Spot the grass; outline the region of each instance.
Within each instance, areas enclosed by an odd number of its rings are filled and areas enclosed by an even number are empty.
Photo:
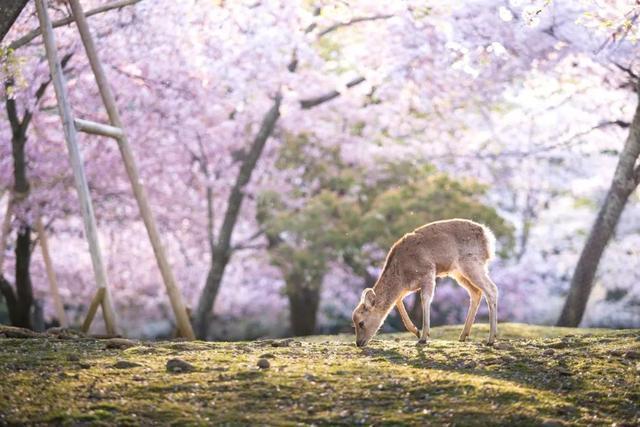
[[[418,347],[410,334],[384,334],[364,349],[355,348],[352,336],[317,336],[304,339],[243,342],[141,342],[127,349],[109,349],[105,340],[13,339],[0,339],[0,424],[85,424],[98,425],[269,424],[282,425],[311,424],[352,425],[356,424],[555,425],[638,425],[640,421],[640,331],[557,328],[502,323],[497,347],[483,345],[488,332],[486,325],[475,325],[471,342],[461,343],[456,340],[461,327],[434,328],[432,342]],[[177,357],[196,366],[192,373],[167,373],[166,361]],[[115,362],[126,360],[140,365],[123,369],[114,368]],[[265,357],[271,365],[266,369],[257,368],[257,361]]]

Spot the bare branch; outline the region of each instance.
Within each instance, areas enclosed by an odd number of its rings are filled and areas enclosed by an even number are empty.
[[[378,15],[363,17],[359,17],[353,18],[346,22],[337,23],[319,32],[317,36],[318,39],[332,32],[345,27],[358,23],[370,21],[380,20],[392,18],[395,15],[389,14],[387,15]]]
[[[214,247],[215,245],[214,222],[213,195],[213,189],[211,188],[210,175],[208,168],[208,160],[204,148],[200,134],[197,134],[197,139],[199,147],[200,155],[196,157],[200,165],[200,168],[207,181],[206,186],[207,218],[207,236],[211,255],[213,256]]]
[[[35,102],[36,104],[41,100],[45,93],[48,86],[52,81],[50,75],[49,79],[42,83],[38,88],[35,93]],[[21,131],[25,134],[32,118],[32,110],[26,109],[24,114],[20,125]],[[61,61],[61,68],[64,70],[68,64],[74,53],[70,52],[63,57]]]
[[[118,9],[138,3],[143,0],[118,0],[90,10],[84,13],[86,17],[106,12],[114,9]],[[36,28],[9,44],[8,48],[15,50],[27,44],[40,35],[41,35],[41,28]],[[67,16],[67,17],[51,22],[54,28],[70,24],[76,20],[73,16]]]
[[[639,77],[637,73],[636,73],[629,67],[624,66],[618,63],[614,62],[614,65],[622,71],[626,73],[632,80],[638,80]]]
[[[251,244],[251,242],[265,234],[265,230],[261,229],[257,231],[244,241],[236,244],[230,249],[233,251],[245,249],[250,249],[267,248],[267,245],[261,244]]]
[[[324,103],[333,99],[340,96],[340,92],[334,90],[322,95],[300,101],[301,109],[309,109]],[[365,77],[358,77],[347,83],[346,87],[351,88],[365,81]]]
[[[268,245],[264,243],[254,243],[256,244],[237,245],[232,248],[233,251],[250,250],[254,250],[267,249]]]

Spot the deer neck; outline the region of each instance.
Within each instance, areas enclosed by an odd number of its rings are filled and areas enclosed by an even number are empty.
[[[384,312],[384,317],[388,314],[394,306],[396,302],[401,296],[402,291],[398,285],[391,280],[386,280],[383,276],[373,287],[376,297],[376,309]]]

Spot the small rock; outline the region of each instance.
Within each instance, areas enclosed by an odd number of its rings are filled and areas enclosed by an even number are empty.
[[[543,427],[561,427],[564,425],[561,421],[550,419],[545,419],[540,425]]]
[[[91,364],[90,364],[86,362],[79,362],[78,366],[82,369],[87,369],[91,368]]]
[[[114,368],[121,369],[128,369],[142,366],[142,365],[138,363],[125,360],[118,360],[113,366]]]
[[[317,377],[311,374],[308,374],[308,373],[304,375],[304,379],[308,381],[314,382],[317,381]]]
[[[76,362],[80,360],[79,356],[76,354],[71,354],[67,355],[67,360],[69,361]]]
[[[267,369],[270,367],[270,363],[268,359],[264,358],[260,358],[257,363],[257,366],[261,369]]]
[[[271,346],[274,347],[288,347],[292,344],[293,340],[294,339],[289,338],[287,339],[279,340],[271,342]]]
[[[563,376],[571,376],[574,374],[566,368],[562,367],[559,367],[557,370],[558,373]]]
[[[473,369],[477,367],[477,362],[476,362],[472,360],[463,365],[464,368],[467,369]]]
[[[122,338],[113,338],[105,340],[105,349],[124,349],[132,347],[137,345],[137,343],[131,340]]]
[[[554,342],[547,344],[547,347],[553,349],[560,349],[567,348],[569,345],[569,343],[564,341],[556,341],[558,342]]]
[[[274,354],[270,353],[265,353],[259,356],[260,358],[271,359],[275,359],[276,356]]]
[[[500,341],[493,343],[493,348],[499,350],[512,350],[513,348],[514,347],[510,344],[505,342]]]
[[[640,359],[640,352],[632,350],[628,351],[623,354],[623,358],[636,360]]]
[[[515,357],[507,355],[501,357],[501,360],[506,363],[512,363],[517,361],[518,359]]]
[[[178,373],[187,372],[191,372],[195,370],[195,366],[181,359],[174,358],[167,361],[166,366],[166,370],[169,372]]]
[[[546,356],[550,356],[555,354],[555,350],[550,348],[543,351],[542,354]]]

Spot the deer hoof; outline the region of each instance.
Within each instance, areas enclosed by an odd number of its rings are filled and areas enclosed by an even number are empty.
[[[461,342],[465,342],[467,338],[467,335],[463,334],[459,337],[459,341]]]
[[[493,346],[494,344],[494,340],[490,340],[486,342],[486,345],[489,346]]]
[[[420,345],[426,345],[427,343],[427,339],[425,338],[420,338],[417,344]]]

